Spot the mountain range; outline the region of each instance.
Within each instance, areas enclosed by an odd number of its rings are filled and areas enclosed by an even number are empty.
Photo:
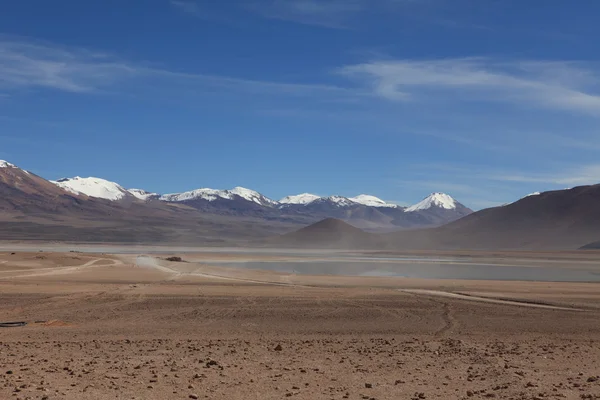
[[[437,249],[600,249],[600,185],[582,186],[569,189],[530,194],[513,203],[473,212],[447,194],[433,193],[420,202],[408,207],[397,206],[365,193],[354,197],[334,196],[324,197],[306,193],[275,200],[253,190],[237,187],[229,190],[201,189],[164,195],[139,189],[126,189],[116,183],[99,178],[69,178],[50,181],[5,161],[0,161],[0,240],[49,240],[87,242],[155,243],[197,245],[265,245],[343,248],[364,248],[398,250]]]
[[[21,240],[34,237],[46,240],[65,240],[145,242],[175,241],[201,243],[217,243],[232,240],[247,240],[294,230],[326,218],[342,219],[370,232],[381,232],[402,229],[438,226],[470,214],[472,211],[448,195],[441,193],[433,193],[421,202],[408,208],[388,203],[374,196],[362,195],[354,197],[332,196],[324,197],[308,194],[289,196],[277,201],[253,190],[237,187],[229,190],[201,189],[164,195],[140,189],[127,189],[116,183],[104,179],[75,177],[49,181],[5,161],[0,161],[0,239]]]
[[[328,219],[272,239],[267,245],[274,244],[287,247],[351,248],[382,249],[398,251],[407,250],[497,250],[501,249],[538,250],[600,250],[600,185],[591,185],[529,195],[513,203],[476,212],[458,220],[439,227],[381,234],[365,232],[343,221]]]
[[[98,178],[87,178],[76,177],[61,179],[52,183],[68,192],[111,201],[118,202],[134,199],[150,202],[176,203],[194,208],[205,213],[224,215],[264,218],[271,220],[296,220],[304,222],[333,217],[349,221],[363,228],[374,231],[393,230],[405,228],[436,226],[458,219],[471,213],[472,211],[445,193],[433,193],[420,202],[410,207],[403,207],[386,202],[374,196],[363,194],[350,198],[336,195],[323,197],[307,193],[289,196],[277,201],[253,190],[241,187],[225,190],[202,188],[180,193],[164,194],[153,193],[140,189],[126,189],[117,183]]]

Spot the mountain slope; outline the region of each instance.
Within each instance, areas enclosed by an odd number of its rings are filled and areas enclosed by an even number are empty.
[[[0,210],[2,211],[3,217],[19,215],[41,215],[67,212],[70,210],[79,210],[84,202],[85,198],[79,196],[65,191],[46,180],[5,161],[0,161]]]
[[[600,185],[576,187],[572,189],[548,192],[526,197],[514,203],[499,207],[481,210],[454,222],[437,228],[408,233],[400,232],[389,235],[390,245],[397,248],[451,248],[474,249],[575,249],[598,240],[600,236]]]

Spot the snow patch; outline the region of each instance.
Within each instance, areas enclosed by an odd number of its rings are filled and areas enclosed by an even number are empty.
[[[371,195],[361,194],[361,195],[348,199],[356,203],[372,207],[378,207],[397,208],[398,206],[394,204],[387,203],[381,199]]]
[[[149,200],[151,198],[155,198],[160,196],[160,195],[156,193],[152,193],[141,189],[129,189],[128,192],[132,195],[138,199],[145,201]]]
[[[0,160],[0,168],[18,168],[13,164],[12,164],[4,160]]]
[[[210,201],[214,201],[220,198],[232,199],[232,196],[228,195],[226,191],[217,190],[208,188],[202,188],[186,192],[162,195],[159,199],[163,201],[178,202],[199,199]]]
[[[457,203],[455,199],[448,195],[444,193],[433,193],[420,202],[416,204],[405,209],[405,212],[413,212],[430,209],[435,207],[445,209],[452,210],[457,208]]]
[[[330,202],[342,207],[358,204],[348,198],[340,196],[328,196],[330,197],[323,198],[320,200]]]
[[[241,187],[236,187],[228,191],[230,193],[236,195],[245,199],[246,200],[256,203],[260,205],[275,205],[278,203],[255,191]]]
[[[307,193],[297,195],[289,196],[285,197],[279,201],[279,204],[284,205],[305,205],[310,203],[321,198],[321,197],[313,194]]]
[[[86,178],[78,177],[72,178],[64,178],[57,181],[50,181],[54,184],[74,194],[83,194],[92,197],[105,199],[115,201],[122,199],[127,196],[129,192],[116,183],[99,178],[91,177]]]

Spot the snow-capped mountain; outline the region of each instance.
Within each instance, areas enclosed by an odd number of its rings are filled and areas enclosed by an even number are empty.
[[[323,197],[312,202],[309,204],[316,203],[320,203],[325,202],[333,204],[340,207],[345,207],[355,205],[356,203],[348,198],[342,196],[338,196],[334,195],[335,196]]]
[[[160,197],[160,195],[156,193],[149,192],[142,189],[128,189],[128,192],[135,197],[140,200],[147,201],[151,199],[155,199]]]
[[[115,201],[120,200],[131,195],[128,191],[118,184],[104,179],[92,177],[84,178],[78,176],[73,178],[65,178],[50,182],[65,190],[75,194],[83,194],[92,197]]]
[[[276,206],[278,203],[255,191],[241,187],[236,187],[230,190],[219,190],[207,188],[198,189],[191,191],[181,193],[169,194],[160,196],[160,200],[171,202],[182,202],[194,200],[205,200],[209,202],[215,201],[219,199],[233,200],[238,197],[250,202],[263,206]]]
[[[313,194],[307,193],[302,194],[289,196],[282,198],[279,202],[280,205],[305,205],[310,203],[321,198],[321,197]]]
[[[279,202],[280,206],[295,205],[307,205],[316,201],[325,201],[343,207],[350,206],[356,204],[372,207],[380,207],[397,208],[397,206],[386,202],[374,196],[370,195],[362,194],[355,197],[349,198],[341,196],[336,196],[322,197],[308,193],[305,193],[297,195],[289,196],[282,198]]]
[[[0,160],[0,168],[18,168],[13,164],[12,164],[4,160]]]
[[[229,192],[242,198],[260,205],[267,206],[274,206],[278,204],[277,202],[255,191],[241,187],[236,187],[230,190]]]
[[[0,161],[0,212],[4,216],[14,215],[24,219],[31,215],[43,219],[48,215],[54,222],[59,216],[72,215],[89,217],[92,216],[103,216],[114,211],[105,204],[91,204],[85,196],[80,196],[28,171],[24,170],[13,164],[6,161]],[[35,235],[35,231],[28,233]]]
[[[399,208],[394,204],[388,203],[377,197],[364,194],[354,197],[350,198],[349,200],[353,201],[353,202],[367,206],[374,207]]]
[[[441,225],[457,220],[474,212],[447,194],[439,193],[433,193],[418,203],[403,210],[404,215],[413,215],[427,220],[427,224],[432,226]]]
[[[372,195],[364,194],[349,198],[337,195],[322,197],[308,193],[284,197],[279,201],[275,201],[254,190],[241,187],[225,190],[203,188],[185,192],[161,195],[141,189],[126,189],[117,183],[98,178],[87,178],[75,177],[52,182],[57,186],[72,193],[114,201],[119,201],[125,198],[136,199],[142,201],[159,200],[163,202],[181,203],[204,212],[228,215],[251,216],[270,219],[291,218],[322,218],[333,217],[354,221],[359,220],[359,226],[364,221],[374,225],[387,224],[393,226],[411,227],[416,226],[434,226],[455,220],[472,212],[447,194],[441,193],[434,193],[415,205],[405,208],[392,204]],[[5,162],[1,165],[13,165]]]
[[[456,209],[459,203],[455,199],[448,195],[444,193],[433,193],[427,197],[420,202],[405,209],[404,212],[414,212],[431,209],[432,208],[439,208],[448,210],[452,210]]]

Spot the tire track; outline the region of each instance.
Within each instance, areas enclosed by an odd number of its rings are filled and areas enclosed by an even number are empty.
[[[531,302],[515,300],[501,299],[489,297],[485,297],[442,291],[418,289],[397,289],[400,291],[406,293],[431,297],[442,297],[460,300],[465,300],[473,302],[507,305],[551,310],[570,311],[584,311],[583,309],[573,308],[554,305],[537,302]]]

